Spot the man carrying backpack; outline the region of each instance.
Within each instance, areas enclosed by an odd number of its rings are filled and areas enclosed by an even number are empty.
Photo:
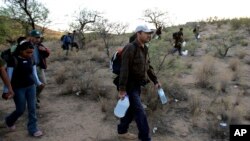
[[[35,65],[36,63],[37,68],[38,76],[40,80],[41,80],[43,84],[46,84],[46,79],[45,70],[47,67],[46,63],[46,59],[49,55],[50,53],[48,49],[41,44],[42,40],[42,35],[40,31],[36,30],[32,30],[29,35],[27,39],[28,40],[31,42],[34,48],[33,56],[34,60]],[[43,88],[44,87],[37,87],[37,93],[36,91],[37,101],[37,105],[36,103],[37,108],[40,108],[39,104],[40,102],[40,93],[42,92]]]
[[[68,55],[69,49],[70,44],[71,46],[72,41],[71,37],[71,33],[69,33],[63,37],[63,42],[62,40],[63,44],[63,50],[66,50],[66,57]]]
[[[175,44],[174,43],[174,48],[172,52],[173,54],[177,51],[178,51],[180,56],[182,56],[182,44],[184,40],[183,37],[183,28],[179,28],[181,29],[177,32],[173,33],[173,37]]]
[[[147,119],[146,114],[142,105],[140,97],[141,90],[141,86],[145,86],[149,81],[148,77],[154,83],[156,88],[160,87],[160,83],[158,81],[153,69],[150,65],[149,57],[148,52],[148,47],[144,44],[150,41],[152,32],[148,27],[144,25],[139,25],[135,30],[137,38],[131,43],[128,43],[124,48],[122,52],[121,67],[119,77],[119,97],[122,99],[127,95],[129,98],[130,105],[124,117],[120,119],[120,122],[118,126],[118,137],[125,139],[136,139],[137,137],[142,141],[151,141],[148,122]],[[128,132],[129,125],[134,118],[139,131],[138,136]]]

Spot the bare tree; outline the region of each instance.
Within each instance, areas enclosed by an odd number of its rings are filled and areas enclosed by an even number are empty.
[[[158,29],[158,27],[163,27],[168,26],[169,21],[170,23],[170,18],[168,16],[168,12],[166,11],[162,11],[156,8],[154,9],[147,9],[144,11],[144,15],[142,16],[144,16],[143,20],[146,22],[153,24],[155,27],[155,29]]]
[[[22,25],[26,30],[26,34],[29,30],[31,26],[32,29],[36,29],[36,25],[40,24],[41,25],[44,27],[51,21],[48,20],[48,16],[49,10],[42,4],[35,0],[5,0],[6,7],[1,7],[1,9],[0,14],[4,16],[11,17],[9,18],[14,19],[22,24]]]
[[[81,10],[80,10],[78,14],[76,11],[75,21],[71,23],[70,27],[74,29],[72,30],[77,30],[79,34],[80,35],[78,35],[80,39],[79,44],[80,42],[80,48],[84,48],[83,47],[85,43],[85,38],[84,33],[87,31],[91,30],[90,26],[94,23],[95,23],[97,19],[101,17],[100,15],[101,13],[97,11],[95,11],[89,10],[85,8]]]
[[[97,32],[100,36],[104,42],[104,43],[106,50],[107,56],[110,57],[109,48],[111,44],[112,39],[116,36],[118,36],[126,32],[126,30],[128,26],[129,25],[125,25],[121,23],[110,22],[106,19],[102,19],[100,20],[94,24],[94,26],[93,30]]]

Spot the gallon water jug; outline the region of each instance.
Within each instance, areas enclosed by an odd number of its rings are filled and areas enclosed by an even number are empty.
[[[119,99],[115,108],[114,111],[115,117],[116,115],[119,119],[120,118],[124,117],[129,106],[130,105],[128,96],[126,95],[123,100],[121,99]]]
[[[167,102],[167,98],[162,88],[158,88],[158,94],[162,104],[166,104]]]

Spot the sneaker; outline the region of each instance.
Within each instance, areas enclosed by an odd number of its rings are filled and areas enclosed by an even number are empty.
[[[8,130],[12,132],[16,130],[16,126],[14,125],[10,126],[9,127],[5,121],[5,124],[8,129]]]
[[[134,140],[138,138],[137,137],[135,134],[129,133],[128,132],[123,134],[118,134],[118,137],[124,139],[130,140]]]
[[[16,130],[16,126],[15,125],[9,126],[6,124],[6,125],[8,129],[8,130],[12,132]]]
[[[39,137],[43,135],[43,132],[39,130],[34,133],[33,134],[34,137]]]

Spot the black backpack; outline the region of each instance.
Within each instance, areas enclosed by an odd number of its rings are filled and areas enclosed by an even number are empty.
[[[64,41],[63,40],[65,36],[66,35],[62,35],[60,39],[60,41]]]
[[[121,57],[124,47],[122,48],[118,48],[118,50],[113,54],[111,59],[110,62],[110,67],[113,73],[117,75],[121,74],[120,73],[121,63],[122,55]],[[137,47],[136,43],[134,42],[131,43],[136,47]],[[135,49],[134,56],[136,55],[137,49]]]
[[[110,65],[113,73],[117,75],[121,74],[120,73],[121,63],[121,57],[122,51],[123,49],[119,50],[117,50],[112,56],[111,60],[110,61]]]
[[[173,39],[176,39],[174,40],[178,39],[178,32],[174,32],[172,36],[173,36]]]
[[[13,53],[15,50],[16,46],[17,45],[13,46],[1,52],[1,55],[0,55],[3,60],[7,63],[12,59]]]

